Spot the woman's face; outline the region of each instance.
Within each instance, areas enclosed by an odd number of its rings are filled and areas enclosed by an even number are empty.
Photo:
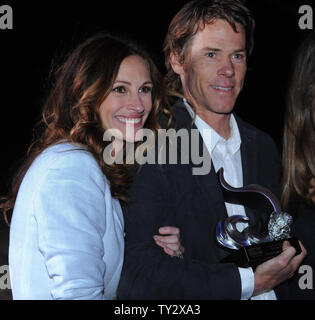
[[[143,126],[152,108],[152,91],[153,85],[147,63],[139,56],[133,55],[124,59],[121,64],[111,92],[102,103],[100,107],[100,117],[104,129],[119,129],[124,139],[129,142],[134,142],[136,140],[136,134]]]

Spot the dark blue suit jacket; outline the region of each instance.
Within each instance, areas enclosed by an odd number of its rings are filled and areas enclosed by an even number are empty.
[[[230,252],[218,245],[215,236],[215,229],[218,221],[227,217],[224,201],[227,201],[220,186],[213,165],[209,174],[197,176],[192,175],[193,164],[191,160],[189,164],[144,164],[136,178],[130,193],[130,204],[124,214],[126,236],[125,259],[117,295],[121,299],[241,299],[241,283],[238,268],[233,264],[223,264],[219,261]],[[268,135],[260,131],[236,117],[242,141],[241,152],[244,184],[257,183],[269,188],[279,197],[280,188],[280,164],[278,154],[274,143]],[[165,254],[162,249],[155,244],[152,236],[158,233],[159,227],[169,225],[180,227],[182,245],[185,247],[184,259],[173,258]],[[246,200],[246,212],[254,224],[261,227],[272,210],[264,200],[251,198]],[[173,108],[175,116],[177,129],[185,128],[190,131],[192,120],[182,102],[178,102]],[[178,159],[180,159],[180,148],[178,147]],[[203,142],[200,136],[200,151]],[[258,208],[259,214],[253,212]]]

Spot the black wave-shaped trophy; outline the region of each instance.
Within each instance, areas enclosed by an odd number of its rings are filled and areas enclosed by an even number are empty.
[[[280,203],[276,197],[269,189],[257,184],[252,184],[239,188],[235,188],[231,186],[225,181],[223,167],[218,172],[219,181],[223,189],[235,193],[257,193],[265,197],[273,207],[273,211],[270,215],[268,226],[268,236],[259,237],[256,232],[255,234],[250,226],[250,221],[247,216],[239,215],[234,215],[227,218],[223,221],[218,222],[216,230],[216,237],[219,244],[235,251],[220,261],[223,263],[234,263],[239,267],[251,267],[255,269],[258,265],[278,255],[282,252],[282,245],[285,240],[289,241],[292,246],[296,249],[296,255],[302,252],[298,240],[294,237],[290,237],[292,218],[288,213],[282,212]],[[242,225],[243,231],[239,230],[239,225]]]

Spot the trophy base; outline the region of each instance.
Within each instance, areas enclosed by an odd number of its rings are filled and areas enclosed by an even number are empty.
[[[302,252],[297,238],[292,237],[292,238],[285,239],[257,244],[243,247],[221,260],[222,263],[235,263],[239,267],[251,267],[254,269],[259,265],[264,262],[273,258],[278,255],[282,252],[282,246],[284,241],[289,241],[292,246],[296,249],[296,255]]]

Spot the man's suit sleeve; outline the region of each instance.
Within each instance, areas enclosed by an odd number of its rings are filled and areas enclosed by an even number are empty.
[[[236,266],[232,264],[206,264],[196,260],[180,259],[168,256],[161,248],[156,245],[152,236],[158,234],[158,227],[169,225],[176,226],[174,213],[175,205],[172,200],[172,189],[168,182],[161,165],[144,165],[135,181],[132,189],[129,208],[125,212],[125,220],[126,240],[124,264],[118,290],[118,298],[123,299],[240,299],[241,293],[240,275]]]

